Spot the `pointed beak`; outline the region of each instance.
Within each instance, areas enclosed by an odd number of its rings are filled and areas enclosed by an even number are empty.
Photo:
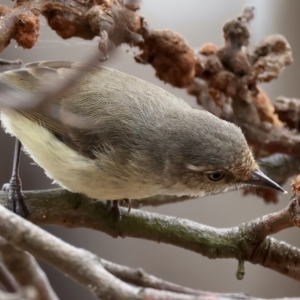
[[[268,177],[261,171],[258,169],[259,170],[252,171],[252,174],[250,179],[243,182],[250,185],[254,185],[256,186],[270,188],[279,191],[283,193],[286,193],[279,185]]]

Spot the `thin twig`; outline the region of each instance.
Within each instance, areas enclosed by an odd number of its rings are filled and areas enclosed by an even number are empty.
[[[2,285],[3,285],[7,292],[14,293],[16,293],[20,291],[21,289],[15,279],[10,273],[6,267],[3,263],[4,262],[0,262],[0,281]]]
[[[200,291],[169,282],[154,276],[147,273],[142,269],[135,269],[125,266],[121,265],[102,259],[101,258],[101,262],[107,271],[124,281],[138,286],[154,288],[154,289],[167,291],[179,293],[200,296],[211,296],[211,292]],[[225,294],[221,293],[217,296],[222,296],[226,298],[234,299],[238,299],[246,297],[246,295],[240,293],[236,294],[227,293]]]
[[[34,287],[25,287],[27,288],[23,288],[20,292],[14,293],[6,293],[2,291],[0,291],[0,299],[3,300],[40,300]]]
[[[2,259],[9,270],[23,287],[26,286],[34,286],[38,294],[38,298],[41,300],[58,300],[57,296],[53,290],[44,272],[40,267],[36,261],[33,256],[28,253],[21,250],[17,249],[10,244],[4,239],[0,236],[0,251],[2,255]]]
[[[101,299],[106,299],[108,293],[112,299],[124,299],[129,298],[136,293],[135,289],[124,283],[107,272],[100,264],[96,264],[97,257],[91,253],[82,249],[78,249],[68,244],[46,232],[40,228],[12,213],[0,205],[0,234],[11,244],[22,249],[47,262],[58,269],[69,275],[76,281],[84,285],[92,291],[95,295]]]
[[[300,170],[300,157],[291,156],[284,154],[277,153],[263,158],[259,159],[258,163],[260,167],[270,178],[278,183],[282,183],[286,181],[290,177],[299,174]]]
[[[94,55],[92,55],[81,65],[77,67],[77,72],[76,72],[66,80],[57,79],[55,82],[51,82],[50,86],[48,85],[42,90],[38,93],[34,94],[28,92],[16,90],[4,83],[1,83],[1,97],[0,108],[28,109],[34,109],[43,111],[47,111],[47,113],[51,113],[52,104],[54,99],[58,97],[65,92],[80,80],[84,75],[87,71],[91,71],[94,65],[96,64],[99,54],[95,52]],[[40,83],[37,79],[36,85],[42,85],[46,83],[42,81]]]

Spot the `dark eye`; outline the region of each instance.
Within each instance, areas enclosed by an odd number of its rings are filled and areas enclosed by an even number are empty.
[[[212,173],[208,174],[208,178],[212,181],[218,181],[222,179],[224,175],[223,173],[219,172],[214,172],[216,173]]]

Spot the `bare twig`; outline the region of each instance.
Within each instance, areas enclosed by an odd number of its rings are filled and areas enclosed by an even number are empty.
[[[258,165],[259,163],[261,169],[271,178],[276,182],[282,186],[288,179],[290,177],[298,174],[300,170],[300,158],[298,157],[291,156],[284,154],[277,153],[267,157],[261,158],[258,161]],[[250,194],[254,194],[263,198],[266,202],[277,203],[279,200],[279,192],[269,189],[257,189],[246,187],[244,190],[244,195]]]
[[[198,296],[207,297],[211,296],[212,292],[206,292],[193,289],[178,285],[161,279],[147,273],[142,269],[135,269],[125,266],[121,265],[101,259],[101,262],[107,271],[124,281],[138,286],[154,288],[154,289],[167,291],[184,294],[194,295]],[[228,294],[230,293],[222,294],[222,293],[217,296],[221,297],[233,299],[243,299],[248,297],[242,293],[234,294]]]
[[[8,292],[13,293],[19,292],[21,290],[19,286],[14,277],[10,274],[5,265],[1,262],[0,263],[0,281],[1,283]]]
[[[87,71],[91,71],[96,62],[98,57],[98,53],[94,52],[96,53],[90,57],[82,64],[76,66],[77,72],[76,72],[66,80],[61,80],[59,79],[51,83],[51,86],[47,85],[43,90],[36,94],[31,93],[14,89],[5,83],[1,83],[1,97],[0,108],[30,109],[36,108],[34,109],[40,110],[47,111],[48,114],[51,114],[51,105],[53,102],[52,100],[59,96],[63,93],[67,91],[70,87],[78,82]],[[36,85],[45,85],[45,83],[42,79],[41,81],[37,80]],[[52,87],[55,86],[55,89]]]
[[[53,266],[70,275],[76,281],[84,285],[88,288],[98,297],[105,300],[109,294],[112,299],[139,299],[136,297],[129,297],[137,293],[135,289],[117,279],[106,271],[100,264],[96,264],[97,257],[89,252],[82,249],[78,249],[66,243],[46,232],[38,227],[10,212],[0,205],[0,233],[7,241],[13,245],[31,253],[36,257],[45,260]]]
[[[49,282],[43,270],[39,266],[35,259],[28,253],[21,250],[17,249],[10,244],[4,239],[0,237],[0,250],[4,262],[7,267],[17,280],[22,286],[34,286],[40,300],[59,300],[55,293],[51,287]]]
[[[19,67],[23,65],[23,62],[22,61],[18,59],[13,61],[2,59],[0,59],[0,66],[15,66],[13,67],[17,66]]]
[[[278,183],[282,184],[283,183],[290,177],[299,174],[300,170],[300,158],[298,157],[290,156],[283,154],[278,153],[267,157],[261,158],[259,159],[258,163],[261,169],[263,169],[266,174],[271,178]]]
[[[19,292],[17,293],[6,293],[2,291],[0,291],[0,299],[3,300],[40,300],[38,297],[36,290],[35,291],[34,287],[26,287]]]

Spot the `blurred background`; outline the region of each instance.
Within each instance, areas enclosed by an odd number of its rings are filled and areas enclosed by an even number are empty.
[[[210,260],[197,254],[168,245],[129,238],[112,238],[100,232],[82,229],[69,229],[53,226],[46,226],[45,229],[73,245],[87,249],[108,260],[133,267],[140,267],[151,274],[176,283],[198,289],[217,292],[245,292],[253,296],[268,297],[300,296],[300,287],[299,283],[263,267],[246,263],[246,273],[242,282],[236,279],[237,260]],[[225,22],[239,16],[246,3],[256,6],[256,18],[251,22],[250,29],[252,34],[250,49],[264,37],[270,34],[277,33],[284,34],[293,49],[294,63],[286,69],[279,79],[263,86],[273,100],[280,95],[291,97],[300,97],[299,72],[300,55],[299,26],[300,1],[260,0],[255,1],[229,0],[184,0],[144,0],[140,2],[140,12],[153,29],[169,29],[182,35],[193,48],[197,48],[206,42],[213,42],[219,46],[223,46],[222,29]],[[289,200],[289,195],[280,196],[279,204],[265,204],[262,199],[251,196],[243,197],[238,191],[155,208],[144,208],[146,210],[187,219],[217,227],[230,227],[278,210],[286,206]],[[43,18],[40,40],[32,50],[19,49],[14,41],[1,54],[1,58],[13,60],[19,58],[26,62],[41,60],[65,60],[80,61],[94,52],[97,46],[97,41],[84,41],[79,39],[63,40],[50,30]],[[131,53],[126,52],[124,47],[120,47],[106,65],[154,83],[181,97],[194,106],[196,101],[183,90],[173,88],[155,78],[153,67],[136,64]],[[51,267],[41,263],[60,299],[94,299],[91,293]],[[46,177],[42,169],[34,165],[26,155],[22,155],[21,164],[21,176],[25,190],[54,188],[51,180]],[[0,131],[0,185],[9,180],[11,173],[14,139]],[[295,229],[289,229],[274,236],[300,248],[300,231]],[[1,4],[14,5],[10,0],[1,0]],[[290,179],[285,188],[290,192]]]

